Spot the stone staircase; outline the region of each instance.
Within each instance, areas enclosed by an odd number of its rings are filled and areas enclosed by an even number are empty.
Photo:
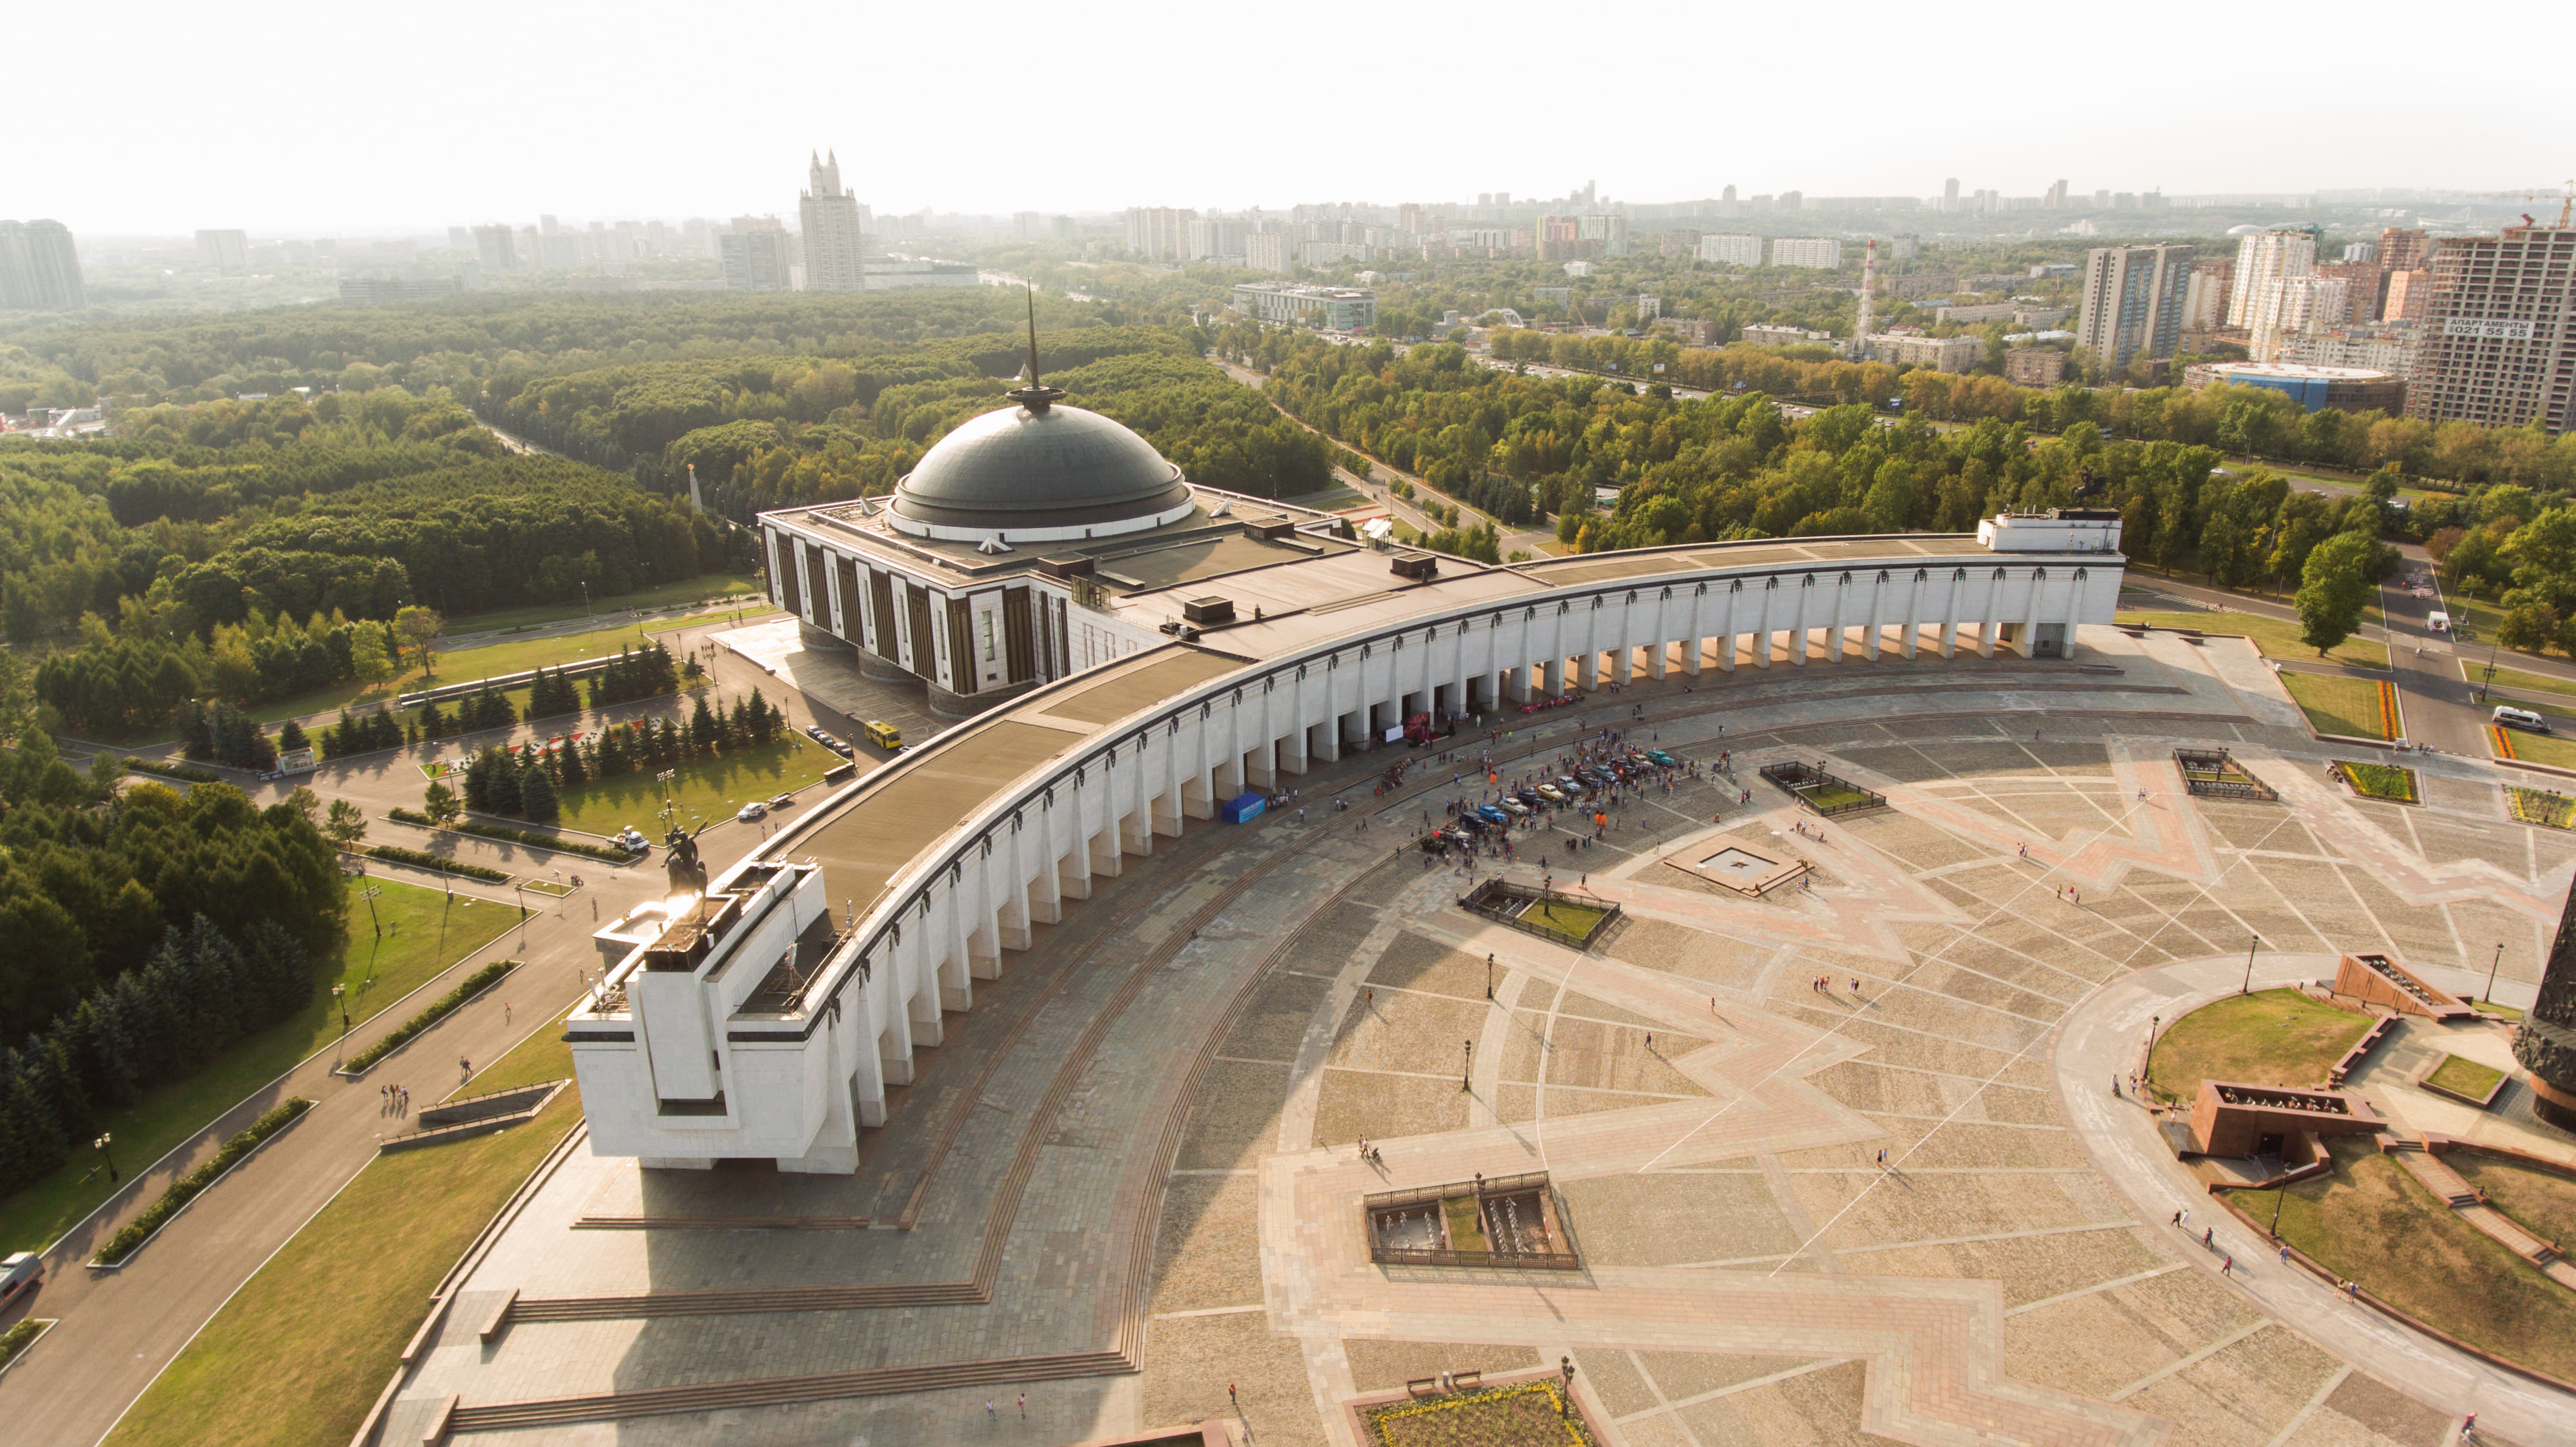
[[[1110,1346],[1102,1350],[973,1360],[470,1405],[454,1395],[426,1403],[424,1443],[479,1432],[703,1412],[1140,1372],[1159,1203],[1131,1202],[1126,1268],[1117,1286]],[[570,1321],[740,1313],[988,1305],[1014,1215],[1051,1121],[1127,1004],[1206,926],[1291,853],[1283,850],[1248,869],[1176,927],[1133,970],[1078,1040],[1029,1119],[1018,1156],[993,1198],[974,1275],[962,1282],[646,1293],[622,1296],[511,1300],[496,1311],[483,1336],[488,1343],[507,1322]],[[1288,945],[1283,939],[1243,981],[1205,1035],[1153,1148],[1149,1190],[1158,1194],[1214,1054]],[[1327,910],[1357,888],[1364,874],[1324,902]]]
[[[1138,1366],[1122,1351],[1111,1350],[748,1380],[474,1406],[456,1405],[444,1415],[446,1435],[614,1420],[644,1416],[772,1406],[839,1399],[979,1387],[994,1388],[1016,1384],[1133,1372]]]
[[[2556,1249],[2486,1203],[2468,1182],[2418,1140],[2389,1140],[2384,1147],[2394,1160],[2468,1223],[2561,1284],[2576,1288],[2576,1266],[2562,1259]]]

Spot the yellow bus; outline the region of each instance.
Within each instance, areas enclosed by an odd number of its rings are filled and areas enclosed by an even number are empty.
[[[891,751],[899,749],[903,742],[900,730],[893,725],[877,720],[868,720],[863,725],[863,734],[867,742],[883,750]]]

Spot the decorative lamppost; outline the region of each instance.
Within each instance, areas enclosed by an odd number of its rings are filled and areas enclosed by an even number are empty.
[[[118,1181],[118,1172],[114,1165],[110,1148],[112,1141],[112,1134],[103,1132],[94,1141],[94,1147],[102,1156],[110,1175],[111,1185]]]
[[[2250,994],[2250,979],[2254,961],[2255,951],[2260,942],[2258,935],[2252,937],[2249,943],[2248,957],[2244,982],[2240,989],[2240,994]]]

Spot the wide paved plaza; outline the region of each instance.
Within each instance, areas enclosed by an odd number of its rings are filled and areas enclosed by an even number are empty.
[[[1264,1447],[1355,1442],[1348,1402],[1446,1372],[1574,1367],[1577,1395],[1607,1441],[1641,1447],[1863,1442],[2438,1447],[2476,1410],[2481,1442],[2576,1444],[2576,1400],[2348,1306],[2216,1209],[2114,1082],[2140,1067],[2147,1027],[2239,985],[2320,979],[2342,951],[2386,952],[2449,989],[2527,1002],[2576,862],[2576,835],[2509,822],[2491,766],[2430,757],[2420,807],[2359,802],[2324,775],[2329,758],[2247,644],[2086,629],[2084,664],[1925,660],[1636,685],[1579,709],[1585,738],[1611,726],[1700,764],[1700,777],[1628,800],[1599,844],[1525,831],[1512,879],[1592,894],[1622,915],[1583,953],[1461,909],[1468,876],[1408,847],[1452,787],[1430,762],[1399,796],[1371,797],[1372,755],[1299,779],[1303,797],[1245,827],[1192,823],[1038,935],[948,1028],[847,1177],[649,1171],[573,1147],[476,1258],[386,1410],[378,1441],[414,1441],[443,1413],[451,1442],[1063,1444],[1215,1418]],[[1579,1271],[1373,1264],[1361,1202],[1369,1192],[1547,1171]],[[2372,1099],[2405,1130],[2488,1131],[2576,1160],[2576,1141],[2512,1109],[2469,1121],[2404,1091],[2395,1075]],[[1886,796],[1887,808],[1820,821],[1756,773],[1794,758]],[[2171,754],[2182,745],[2224,747],[2282,796],[2271,803],[2187,797]],[[1506,777],[1551,759],[1577,734],[1575,710],[1508,719]],[[1809,872],[1758,897],[1711,878],[1728,852]]]

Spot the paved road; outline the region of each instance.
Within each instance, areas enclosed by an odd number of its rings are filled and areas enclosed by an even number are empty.
[[[1498,530],[1498,545],[1505,558],[1517,549],[1537,558],[1550,556],[1558,540],[1552,531],[1534,529],[1514,530],[1469,505],[1449,499],[1461,511],[1461,526],[1491,521]],[[1363,480],[1336,466],[1334,478],[1372,500],[1389,508],[1391,513],[1419,531],[1434,532],[1446,526],[1393,496],[1383,483]],[[1386,476],[1404,481],[1426,497],[1439,497],[1438,490],[1416,475],[1378,461],[1374,464]],[[1263,387],[1265,379],[1258,373],[1221,359],[1217,363],[1235,381],[1257,390]],[[1280,414],[1339,447],[1342,443],[1280,408]]]
[[[2429,627],[2429,614],[2446,610],[2430,559],[2418,545],[2403,545],[2404,573],[2379,593],[2387,627],[2365,626],[2361,637],[2388,644],[2393,667],[2387,676],[2399,690],[2408,741],[2468,758],[2490,758],[2484,731],[2493,702],[2480,702],[2476,687],[2463,679],[2459,646],[2449,634]],[[2297,615],[2293,604],[2132,572],[2128,586],[2191,605],[2294,621]],[[2512,654],[2511,666],[2576,683],[2576,669],[2555,661]],[[2378,673],[2300,659],[2276,660],[2284,670],[2379,678]],[[2432,596],[2419,599],[2404,583],[2422,576]],[[2468,649],[2473,665],[2483,661],[2483,646]],[[2211,629],[2224,629],[2223,618],[2213,617]],[[2123,608],[2137,605],[2135,597],[2123,601]],[[2497,699],[2510,698],[2510,691],[2498,691]]]
[[[388,1008],[352,1033],[346,1047],[363,1048],[486,960],[508,957],[525,961],[518,973],[354,1082],[333,1075],[340,1051],[326,1051],[232,1108],[198,1136],[131,1180],[108,1204],[46,1252],[46,1284],[0,1317],[0,1326],[23,1315],[59,1319],[38,1349],[0,1380],[0,1444],[86,1444],[97,1440],[248,1277],[375,1155],[377,1138],[410,1128],[384,1112],[376,1089],[388,1081],[410,1086],[415,1108],[437,1102],[459,1084],[458,1059],[486,1065],[561,1012],[600,962],[589,936],[597,924],[664,890],[659,863],[621,869],[552,855],[541,864],[514,847],[458,835],[457,857],[527,873],[558,865],[586,876],[588,887],[559,902],[529,897],[533,913],[429,984],[407,1005]],[[317,1102],[307,1116],[197,1201],[122,1271],[93,1274],[81,1265],[114,1229],[271,1105],[292,1094]],[[350,797],[378,817],[389,804],[416,805],[422,786],[417,763],[457,750],[461,740],[365,756],[306,778],[248,786],[265,803],[304,783],[326,798]],[[710,663],[720,690],[732,694],[760,684],[799,727],[817,717],[811,702],[741,657],[719,650]],[[717,865],[753,850],[772,828],[726,820],[712,826],[701,845]],[[507,888],[466,883],[458,891],[488,899],[474,928],[488,935],[515,915]],[[676,653],[728,624],[692,628],[670,641]],[[370,837],[389,843],[410,832],[378,820]],[[393,877],[431,884],[431,875],[375,865]],[[665,699],[625,707],[619,714],[669,709]],[[823,726],[841,731],[849,721],[826,711]]]

